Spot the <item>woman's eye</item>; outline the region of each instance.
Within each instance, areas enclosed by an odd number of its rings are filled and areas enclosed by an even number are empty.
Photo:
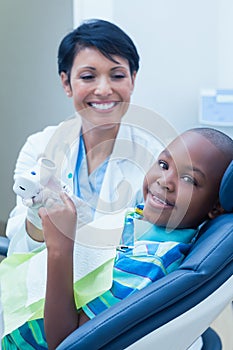
[[[125,78],[125,75],[120,73],[117,73],[113,75],[112,78],[115,79],[121,79]]]
[[[197,184],[196,180],[192,177],[187,175],[183,176],[182,178],[184,181],[193,185],[196,186]]]
[[[160,167],[163,169],[168,170],[168,165],[165,161],[159,160],[159,162],[158,162]]]
[[[86,75],[80,76],[80,79],[85,80],[89,80],[94,79],[94,76],[89,74],[90,75]]]

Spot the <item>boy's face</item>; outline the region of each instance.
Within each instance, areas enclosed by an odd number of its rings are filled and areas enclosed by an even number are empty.
[[[201,134],[189,131],[174,140],[159,156],[156,162],[146,175],[143,186],[144,197],[145,201],[144,214],[145,219],[160,226],[166,226],[172,228],[189,228],[198,226],[207,218],[209,213],[213,210],[218,199],[218,193],[221,179],[227,165],[224,155],[208,140]]]

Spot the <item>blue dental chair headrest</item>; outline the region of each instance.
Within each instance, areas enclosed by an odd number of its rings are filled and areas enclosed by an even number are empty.
[[[221,206],[228,212],[232,212],[233,210],[233,160],[228,167],[222,179],[220,187],[220,191],[219,193]]]

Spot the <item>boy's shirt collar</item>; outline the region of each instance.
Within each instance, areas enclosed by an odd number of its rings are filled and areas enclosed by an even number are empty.
[[[148,240],[162,242],[171,241],[185,243],[192,243],[196,236],[198,231],[197,229],[167,229],[164,227],[160,227],[149,222],[143,220],[143,212],[144,204],[139,204],[133,209],[128,211],[126,215],[125,221],[126,225],[132,224],[134,227],[134,240]]]

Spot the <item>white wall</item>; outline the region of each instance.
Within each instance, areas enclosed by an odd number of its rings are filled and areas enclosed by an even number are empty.
[[[102,0],[98,2],[91,0],[74,0],[80,9],[78,16],[74,16],[76,21],[97,16],[102,13],[102,18],[112,20],[126,31],[134,40],[138,48],[141,59],[141,66],[132,100],[134,104],[148,108],[158,112],[173,124],[178,132],[194,126],[198,126],[199,93],[201,88],[233,88],[233,46],[232,42],[233,28],[233,4],[232,0],[147,0],[140,1],[130,0]],[[233,136],[233,128],[218,128],[232,136]]]
[[[142,104],[160,113],[166,118],[180,131],[193,126],[197,123],[199,88],[203,86],[217,86],[217,29],[216,25],[217,17],[216,1],[210,0],[196,0],[192,1],[182,0],[166,0],[162,1],[156,0],[146,0],[142,2],[135,2],[133,11],[142,15],[134,19],[129,26],[129,30],[135,34],[141,56],[141,70],[138,77],[137,88],[134,98],[135,103]],[[122,10],[118,8],[117,17],[126,27],[128,14],[124,13],[122,18]],[[131,4],[133,7],[133,0],[130,0]],[[118,2],[123,5],[123,0]],[[211,17],[209,14],[211,5]]]
[[[74,0],[75,18],[76,23],[85,18],[101,17],[111,20],[120,26],[134,39],[141,57],[141,63],[133,99],[134,104],[151,109],[158,112],[170,121],[179,131],[198,125],[198,115],[199,93],[201,88],[233,88],[233,82],[233,4],[232,0],[100,0]],[[12,191],[12,180],[13,170],[18,152],[29,134],[68,117],[74,108],[64,95],[58,78],[56,61],[57,49],[61,39],[73,26],[72,0],[8,0],[0,3],[0,33],[1,55],[0,73],[2,85],[0,91],[0,103],[1,109],[0,148],[1,174],[0,191],[1,195],[0,220],[5,220],[14,204],[14,195]],[[233,137],[233,127],[221,129]]]
[[[27,136],[33,132],[38,131],[47,125],[56,123],[68,117],[73,109],[62,90],[57,71],[57,49],[61,39],[66,33],[72,29],[72,0],[9,0],[0,2],[0,43],[1,47],[0,66],[1,87],[0,92],[0,120],[1,124],[0,131],[0,157],[1,171],[0,192],[1,196],[0,209],[0,220],[6,220],[11,209],[14,205],[14,195],[12,190],[13,178],[13,171],[19,150],[25,141]]]

